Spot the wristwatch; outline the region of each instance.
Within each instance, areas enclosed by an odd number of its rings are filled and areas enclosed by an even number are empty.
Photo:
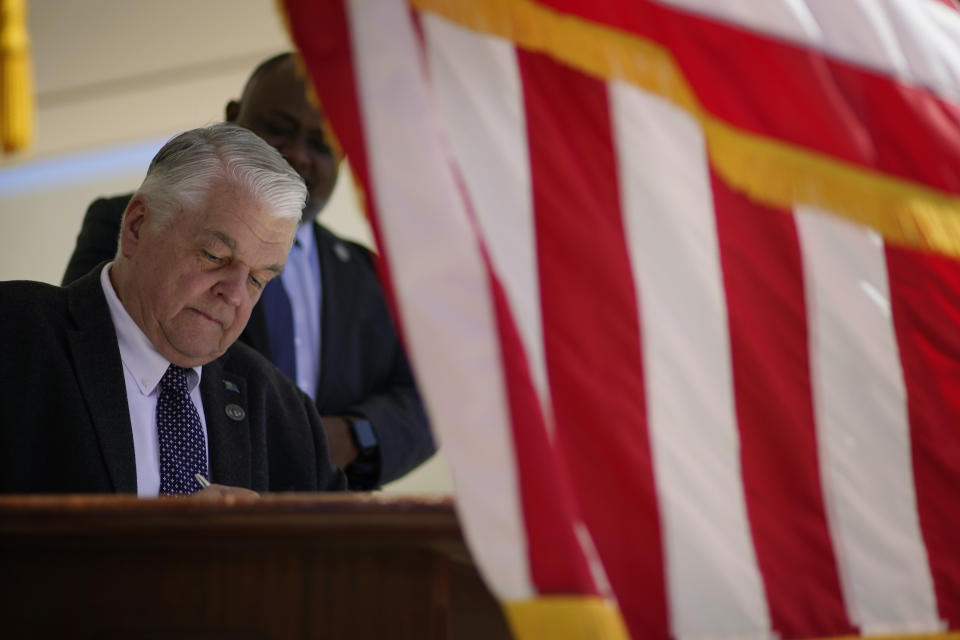
[[[365,460],[377,452],[379,444],[376,434],[369,420],[363,417],[355,416],[346,416],[349,425],[351,434],[358,451],[358,461]]]

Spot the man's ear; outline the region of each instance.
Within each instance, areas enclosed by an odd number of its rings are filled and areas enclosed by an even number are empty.
[[[236,122],[239,115],[240,107],[240,103],[235,100],[230,100],[227,104],[225,110],[225,121],[230,123]]]
[[[145,199],[138,195],[132,198],[125,209],[122,220],[119,242],[122,255],[128,258],[131,257],[140,243],[142,230],[147,216],[147,208]]]

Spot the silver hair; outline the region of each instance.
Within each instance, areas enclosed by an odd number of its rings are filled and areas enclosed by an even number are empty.
[[[221,181],[246,191],[250,197],[263,203],[275,217],[299,220],[307,197],[307,190],[303,180],[278,151],[249,130],[231,123],[220,123],[181,133],[168,141],[152,160],[144,180],[135,195],[143,196],[157,224],[169,224],[179,210],[201,206],[211,189]]]

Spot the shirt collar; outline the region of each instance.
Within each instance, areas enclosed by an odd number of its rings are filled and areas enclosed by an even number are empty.
[[[294,247],[301,249],[306,253],[310,252],[315,244],[315,238],[312,223],[300,224],[295,234]]]
[[[170,364],[156,349],[149,339],[131,317],[116,294],[109,277],[109,271],[114,263],[110,262],[101,270],[100,281],[117,335],[122,363],[135,381],[142,394],[146,396],[153,393]],[[199,383],[203,368],[198,366],[188,370],[187,382],[188,391],[192,391]]]

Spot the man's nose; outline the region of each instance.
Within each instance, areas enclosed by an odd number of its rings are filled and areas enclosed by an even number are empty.
[[[243,265],[234,265],[222,272],[222,277],[217,283],[215,292],[229,304],[233,306],[238,306],[244,303],[245,299],[249,297],[247,282],[249,275],[248,270]]]

